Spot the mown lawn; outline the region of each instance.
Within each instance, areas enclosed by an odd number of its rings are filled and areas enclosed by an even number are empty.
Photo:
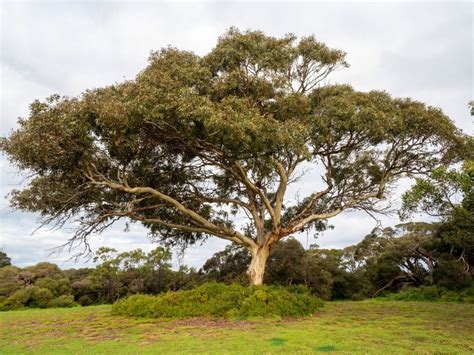
[[[329,302],[315,317],[296,320],[248,321],[233,321],[202,319],[170,321],[117,317],[110,314],[110,306],[97,306],[80,308],[14,311],[0,313],[0,353],[78,354],[197,353],[237,353],[241,354],[280,353],[341,353],[410,354],[414,353],[429,354],[472,354],[474,350],[474,305],[444,303],[383,301],[364,301],[360,302]]]

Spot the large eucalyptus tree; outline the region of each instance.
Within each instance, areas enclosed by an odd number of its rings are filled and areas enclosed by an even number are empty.
[[[90,90],[75,98],[52,96],[44,102],[35,101],[31,104],[29,117],[19,120],[19,128],[1,141],[1,148],[19,168],[32,174],[27,187],[12,193],[11,205],[21,210],[39,212],[47,223],[60,224],[78,219],[76,231],[69,242],[87,242],[92,233],[100,233],[121,218],[143,223],[158,240],[185,245],[213,236],[244,246],[251,252],[252,259],[248,272],[251,284],[261,284],[268,255],[273,245],[284,238],[309,228],[324,226],[326,220],[348,209],[378,212],[378,201],[385,199],[399,178],[429,172],[441,164],[452,162],[462,153],[465,137],[440,110],[409,99],[397,99],[382,91],[359,92],[347,85],[324,85],[325,79],[334,71],[348,66],[344,52],[329,48],[311,36],[298,39],[293,35],[275,39],[259,31],[241,32],[232,28],[219,39],[215,48],[204,57],[173,48],[166,48],[151,54],[148,65],[135,79],[103,88]],[[324,172],[308,195],[300,199],[287,195],[287,189],[309,164],[318,165]],[[247,216],[248,224],[234,223]]]

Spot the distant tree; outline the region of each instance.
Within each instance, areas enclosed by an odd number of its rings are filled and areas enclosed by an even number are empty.
[[[395,291],[403,287],[429,285],[433,284],[433,274],[437,260],[433,251],[433,235],[436,229],[436,225],[427,223],[408,223],[398,225],[393,228],[377,229],[364,238],[363,242],[356,245],[359,258],[363,256],[363,266],[366,276],[372,285],[369,296],[377,296],[382,292]],[[374,243],[377,247],[373,248]]]
[[[403,197],[403,206],[401,212],[402,218],[407,218],[415,212],[423,212],[435,217],[439,218],[440,222],[435,233],[435,248],[438,258],[444,259],[443,264],[463,271],[459,274],[471,277],[474,273],[474,163],[468,160],[464,162],[462,168],[457,170],[449,170],[445,168],[435,169],[427,178],[417,179],[416,183]],[[451,274],[447,270],[443,271],[439,268],[435,277],[439,279],[441,273]],[[453,261],[453,257],[457,262]]]
[[[237,245],[228,245],[224,250],[216,253],[206,261],[200,271],[209,279],[221,282],[229,283],[236,282],[242,282],[251,260],[251,256],[247,249]]]
[[[127,293],[119,274],[121,260],[117,256],[117,250],[109,247],[102,247],[97,250],[93,259],[94,262],[98,263],[93,274],[93,284],[98,285],[99,297],[103,302],[111,303]]]
[[[31,274],[33,282],[41,278],[49,278],[58,280],[64,278],[65,276],[64,272],[55,264],[47,262],[41,262],[35,265],[26,267],[25,266],[24,271]]]
[[[298,39],[293,35],[275,39],[259,31],[240,32],[232,28],[218,40],[217,46],[207,55],[200,57],[190,52],[169,48],[152,53],[148,65],[134,80],[88,91],[76,98],[63,98],[55,94],[45,102],[35,101],[31,104],[29,116],[19,121],[20,127],[0,143],[0,147],[17,167],[33,176],[25,188],[11,193],[12,207],[41,214],[47,223],[62,225],[74,217],[79,221],[78,228],[70,242],[86,242],[91,233],[100,233],[121,218],[143,223],[159,241],[187,245],[213,236],[224,239],[246,248],[252,256],[247,272],[251,284],[261,284],[271,248],[283,239],[309,228],[324,228],[326,221],[346,210],[363,210],[374,214],[383,208],[377,202],[385,199],[400,178],[428,173],[441,164],[450,164],[463,152],[466,138],[440,110],[410,99],[397,99],[382,91],[359,92],[346,85],[324,85],[324,80],[334,71],[348,66],[344,52],[328,47],[311,36]],[[320,181],[315,181],[308,195],[300,199],[287,194],[289,187],[309,166],[318,166],[324,170]],[[235,225],[242,215],[249,220],[245,226]]]
[[[266,283],[277,283],[285,285],[298,284],[305,284],[307,273],[307,267],[306,252],[300,242],[293,238],[290,238],[274,246],[270,254],[267,267],[268,270],[265,277]]]
[[[11,258],[8,257],[6,253],[2,250],[0,250],[0,268],[11,265]]]
[[[97,282],[96,284],[93,274],[95,270],[92,268],[82,268],[78,269],[71,269],[65,270],[65,273],[69,279],[71,284],[71,292],[74,297],[75,301],[82,305],[88,305],[101,302],[100,295],[99,295],[101,287]]]
[[[158,247],[146,254],[144,264],[142,268],[145,275],[145,285],[148,291],[152,293],[160,293],[169,288],[170,279],[172,278],[171,263],[172,255],[170,251],[162,247]]]
[[[6,266],[0,269],[0,303],[2,303],[5,299],[23,286],[22,282],[19,280],[18,275],[20,272],[22,270],[14,266]]]
[[[344,249],[323,249],[313,248],[308,251],[310,273],[308,277],[308,286],[314,291],[312,292],[325,299],[357,299],[366,298],[368,294],[369,283],[366,277],[365,270],[362,264],[359,260],[356,261],[357,267],[351,257],[354,247],[354,245]]]
[[[62,270],[57,265],[47,262],[44,262],[22,269],[12,266],[7,266],[0,269],[0,310],[7,310],[28,307],[38,307],[42,308],[51,307],[70,307],[76,305],[73,300],[71,293],[70,281]]]
[[[183,289],[186,290],[193,288],[199,284],[199,274],[195,268],[190,268],[182,264],[177,271],[172,271],[169,275],[166,285],[166,289],[174,291]]]
[[[88,288],[95,287],[98,291],[98,296],[101,301],[110,303],[123,296],[130,294],[142,293],[157,294],[170,288],[171,278],[174,277],[171,267],[171,255],[170,251],[162,247],[158,247],[148,253],[143,252],[140,248],[129,252],[118,253],[116,249],[106,247],[102,247],[97,250],[94,261],[98,263],[89,280],[77,282],[73,283],[73,288],[76,288],[78,293],[86,294]],[[176,283],[172,286],[176,287]]]

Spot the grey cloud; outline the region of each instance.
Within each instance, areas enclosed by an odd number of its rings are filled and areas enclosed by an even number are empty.
[[[427,33],[414,33],[408,41],[393,51],[384,52],[381,56],[380,71],[392,74],[394,79],[398,78],[398,84],[400,88],[414,90],[429,88],[446,91],[463,89],[470,90],[472,82],[472,54],[470,46],[472,42],[472,33],[466,30],[470,26],[472,19],[467,15],[447,19]],[[408,75],[412,72],[417,72],[416,76]]]

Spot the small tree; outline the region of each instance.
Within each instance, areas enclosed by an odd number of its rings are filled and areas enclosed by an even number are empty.
[[[36,101],[31,104],[29,117],[19,120],[20,127],[1,142],[1,148],[18,167],[34,174],[26,189],[12,192],[11,201],[14,208],[41,213],[46,222],[60,225],[77,216],[80,224],[70,242],[86,242],[91,233],[100,233],[122,217],[141,222],[161,241],[185,245],[213,236],[244,246],[250,251],[252,258],[248,271],[251,284],[261,284],[270,249],[282,239],[309,228],[323,227],[326,220],[346,210],[364,210],[370,213],[380,211],[377,201],[384,199],[400,177],[427,173],[440,164],[452,161],[459,153],[465,138],[440,110],[409,99],[395,99],[383,91],[359,92],[346,85],[322,85],[330,73],[347,66],[344,52],[329,48],[311,36],[298,39],[293,35],[275,39],[259,31],[240,32],[231,28],[208,55],[201,57],[190,52],[167,48],[151,53],[148,66],[133,80],[86,92],[77,98],[52,96],[45,102]],[[311,193],[299,200],[287,195],[287,188],[304,172],[309,163],[324,170],[319,181],[314,181]],[[242,227],[232,222],[236,214],[247,217],[249,223]]]

